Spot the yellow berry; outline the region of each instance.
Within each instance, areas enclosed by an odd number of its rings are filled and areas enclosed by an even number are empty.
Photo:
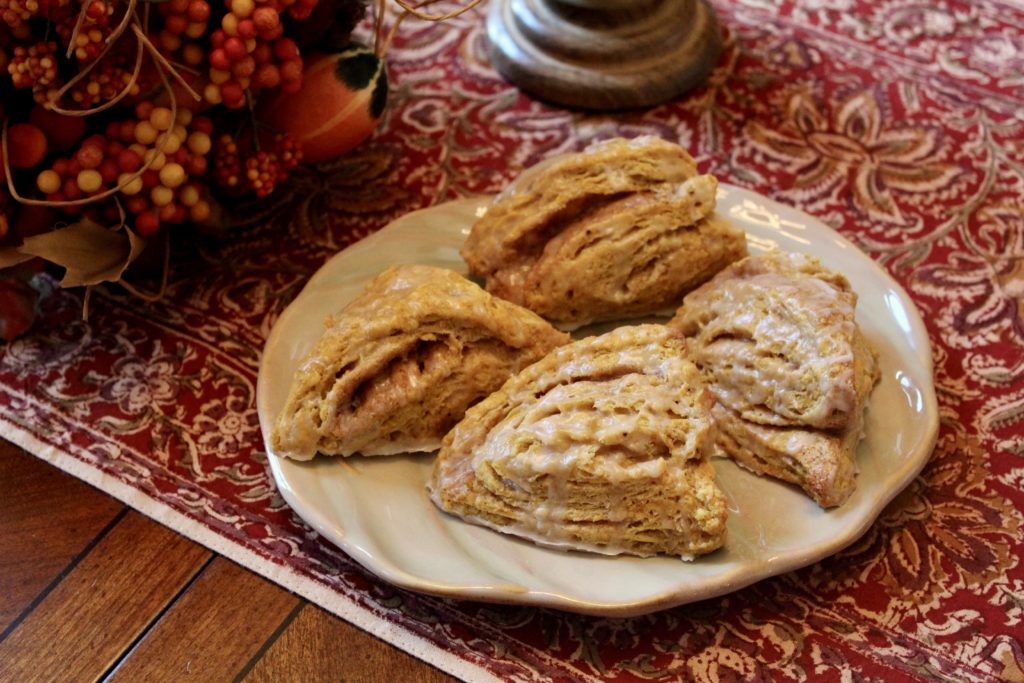
[[[252,15],[255,8],[253,0],[231,0],[230,4],[232,13],[242,20]]]
[[[37,178],[37,186],[39,190],[45,194],[51,194],[59,191],[62,184],[59,174],[52,170],[45,170],[40,173]]]
[[[237,35],[238,21],[238,17],[233,13],[227,13],[222,20],[222,28],[227,36],[233,36]]]
[[[153,143],[157,139],[158,133],[157,129],[148,121],[140,121],[135,127],[135,137],[137,142],[144,145],[148,145]]]
[[[208,103],[212,105],[220,104],[222,101],[220,90],[215,84],[211,83],[206,85],[203,92],[204,100]]]
[[[156,171],[158,171],[162,169],[166,163],[166,155],[156,149],[149,149],[143,156],[143,161],[147,168]]]
[[[169,188],[176,188],[183,184],[187,177],[184,169],[180,164],[174,163],[168,163],[160,170],[159,175],[160,182],[165,186]]]
[[[200,194],[198,188],[194,185],[190,184],[183,187],[179,192],[179,200],[184,207],[193,207],[200,199]]]
[[[190,152],[197,155],[204,156],[211,150],[211,141],[209,135],[201,131],[195,131],[188,136],[187,142],[187,146]]]
[[[194,222],[201,223],[209,218],[211,211],[209,203],[205,201],[199,201],[189,209],[189,213],[190,219]]]
[[[152,111],[149,118],[150,123],[159,131],[165,131],[171,128],[174,122],[174,118],[170,109],[165,107],[155,107]]]
[[[206,22],[190,22],[187,26],[185,33],[186,36],[193,39],[197,39],[206,34]],[[202,61],[202,57],[200,60],[193,65],[197,65]]]
[[[120,192],[125,195],[130,196],[138,194],[143,188],[143,182],[140,176],[130,180],[132,174],[124,173],[118,177],[118,185],[121,187]]]
[[[218,85],[230,80],[232,72],[214,69],[210,69],[209,76],[211,83]]]
[[[152,188],[150,195],[151,200],[155,206],[160,207],[166,206],[172,202],[174,198],[174,194],[173,190],[162,185],[159,185]]]
[[[84,193],[89,194],[98,191],[102,186],[102,177],[100,173],[94,169],[87,169],[80,171],[76,179],[79,189]]]
[[[181,146],[181,140],[171,133],[165,133],[161,135],[156,144],[156,148],[161,150],[164,154],[174,154]]]
[[[183,107],[179,107],[175,120],[176,122],[175,131],[178,126],[187,126],[191,121],[193,117],[192,111]]]

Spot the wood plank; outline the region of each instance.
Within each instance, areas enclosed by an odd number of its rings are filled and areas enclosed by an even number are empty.
[[[108,681],[174,681],[187,679],[197,681],[230,681],[254,656],[300,603],[300,599],[253,573],[219,556],[199,576],[118,666]]]
[[[4,632],[25,609],[77,558],[125,507],[118,501],[66,474],[8,442],[0,440],[0,633]]]
[[[134,512],[128,512],[49,593],[0,644],[0,681],[72,681],[94,680],[109,670],[184,587],[204,566],[211,555],[206,549]]]
[[[406,653],[368,634],[308,602],[242,680],[248,683],[278,683],[282,681],[366,683],[393,683],[397,681],[415,681],[419,683],[449,683],[455,679]]]

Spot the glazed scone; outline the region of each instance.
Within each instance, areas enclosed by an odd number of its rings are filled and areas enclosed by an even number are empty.
[[[549,546],[611,554],[668,554],[690,559],[721,547],[725,541],[727,508],[709,459],[715,440],[715,426],[709,412],[712,400],[702,384],[698,368],[685,357],[684,341],[663,325],[626,327],[560,347],[510,379],[501,389],[473,407],[447,436],[435,462],[428,488],[435,505],[468,521]]]
[[[714,394],[722,450],[750,469],[798,484],[824,508],[842,503],[855,488],[854,452],[861,435],[866,400],[879,376],[876,358],[854,320],[857,297],[843,275],[824,269],[816,258],[798,254],[774,253],[748,258],[730,266],[685,298],[684,303],[669,325],[689,337],[691,355],[704,372],[710,391]]]
[[[738,414],[715,401],[712,410],[718,429],[718,442],[723,452],[739,464],[752,471],[792,483],[800,487],[822,508],[836,507],[846,501],[856,488],[856,467],[853,453],[861,437],[860,428],[833,431],[801,428],[768,426],[742,419]]]
[[[494,297],[453,271],[427,266],[393,266],[379,275],[341,313],[327,321],[325,332],[296,372],[284,409],[277,418],[270,440],[275,453],[304,461],[319,453],[330,455],[380,455],[437,449],[445,433],[459,420],[470,405],[499,388],[508,377],[570,339],[530,311]]]
[[[461,252],[472,274],[485,278],[487,291],[522,305],[559,324],[573,326],[601,320],[625,319],[674,309],[685,294],[746,253],[745,233],[715,213],[717,181],[710,175],[697,175],[695,161],[680,147],[652,136],[631,140],[615,139],[598,143],[580,153],[559,158],[537,170],[529,169],[498,197],[474,226]]]
[[[681,309],[669,324],[693,340],[692,353],[698,364],[711,370],[715,380],[712,389],[718,400],[747,419],[757,423],[822,428],[845,428],[860,410],[858,378],[874,358],[861,341],[854,316],[857,297],[844,276],[824,269],[816,258],[799,254],[773,253],[745,259],[723,270],[714,279],[687,296]]]

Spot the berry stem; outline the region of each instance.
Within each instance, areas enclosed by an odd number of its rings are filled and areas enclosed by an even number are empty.
[[[166,72],[169,72],[198,103],[203,98],[191,88],[181,75],[157,49],[139,27],[138,24],[132,24],[131,28],[136,34],[138,38],[145,46],[155,61],[166,70],[158,69],[161,73],[162,78],[166,82]]]
[[[90,4],[89,0],[84,0],[80,10],[68,44],[68,46],[65,57],[69,60],[74,53],[75,48],[79,34],[83,25]]]
[[[136,62],[130,79],[122,91],[102,105],[82,110],[70,110],[62,108],[57,104],[65,93],[85,77],[94,67],[100,63],[113,44],[108,45],[95,60],[90,63],[63,86],[48,102],[50,108],[57,113],[70,116],[86,116],[106,110],[114,106],[129,93],[136,82],[141,70],[143,52],[143,43],[139,41],[137,47]],[[129,0],[132,5],[136,0]]]

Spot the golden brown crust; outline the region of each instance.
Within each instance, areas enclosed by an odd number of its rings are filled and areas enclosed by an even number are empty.
[[[338,315],[327,322],[324,334],[297,370],[285,407],[277,419],[270,441],[275,453],[305,460],[318,453],[380,455],[437,448],[443,436],[462,416],[468,406],[499,387],[512,374],[570,339],[533,313],[492,296],[453,271],[430,266],[393,266],[379,275]]]
[[[855,489],[855,449],[862,435],[863,416],[868,396],[879,376],[876,357],[861,334],[855,319],[856,296],[843,276],[823,268],[816,258],[797,254],[771,253],[734,263],[687,297],[670,325],[689,338],[691,354],[703,371],[716,401],[714,412],[720,428],[719,445],[730,456],[752,470],[798,484],[824,508],[843,503]]]
[[[625,327],[561,347],[509,380],[500,390],[472,408],[447,436],[434,464],[430,485],[432,499],[442,509],[474,522],[544,544],[614,554],[671,554],[689,558],[715,550],[724,543],[727,509],[708,460],[714,441],[714,424],[708,412],[712,401],[700,382],[699,371],[685,356],[684,342],[662,325]]]
[[[842,505],[856,488],[856,469],[853,452],[861,437],[857,430],[831,431],[760,425],[743,419],[735,412],[716,402],[711,410],[719,430],[718,444],[728,456],[751,471],[792,483],[800,487],[823,508]]]
[[[823,270],[816,258],[797,254],[774,253],[745,259],[724,269],[709,282],[688,295],[670,325],[692,339],[691,349],[697,363],[714,374],[712,390],[718,400],[748,420],[763,424],[839,429],[847,427],[860,411],[855,372],[856,296],[843,276]]]
[[[461,252],[474,275],[484,277],[489,292],[528,307],[551,321],[568,324],[636,317],[675,308],[683,295],[747,252],[744,233],[714,212],[717,182],[712,176],[697,176],[694,162],[682,148],[651,136],[630,141],[619,139],[603,142],[579,154],[569,155],[538,170],[530,170],[497,199],[474,226]]]

